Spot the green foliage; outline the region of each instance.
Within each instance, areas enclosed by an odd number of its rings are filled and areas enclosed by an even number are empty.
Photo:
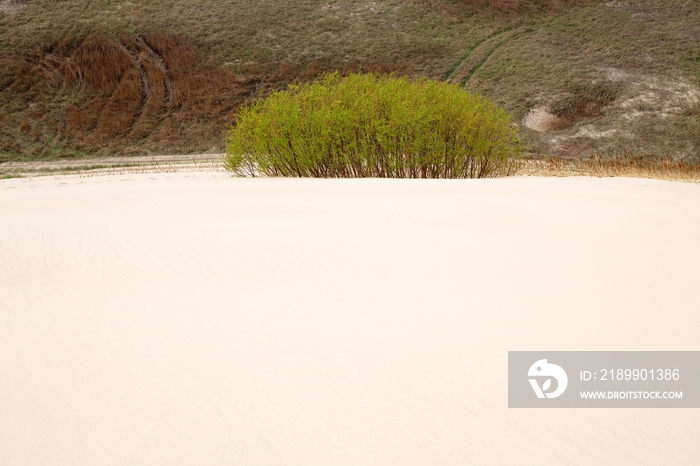
[[[406,78],[368,74],[354,74],[344,78],[335,73],[313,83],[290,87],[289,91],[282,91],[241,110],[237,125],[230,130],[227,142],[226,168],[233,173],[251,175],[323,177],[460,178],[477,178],[512,174],[516,169],[521,148],[516,129],[507,113],[487,99],[467,93],[457,86],[425,79],[411,82]]]

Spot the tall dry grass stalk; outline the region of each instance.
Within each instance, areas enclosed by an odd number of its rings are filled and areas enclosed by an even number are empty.
[[[631,152],[625,151],[620,155],[607,156],[595,153],[586,158],[564,158],[555,156],[544,159],[532,159],[524,161],[518,174],[536,176],[583,176],[606,177],[625,177],[646,178],[700,182],[700,164],[677,160],[669,156],[659,157],[654,157],[647,155],[636,155]]]

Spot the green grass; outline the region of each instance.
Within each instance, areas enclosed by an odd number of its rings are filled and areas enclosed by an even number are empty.
[[[469,92],[482,94],[512,113],[517,123],[534,107],[571,103],[584,86],[616,87],[614,98],[595,115],[578,117],[571,127],[552,133],[539,133],[521,126],[529,151],[581,156],[592,150],[615,154],[624,149],[642,153],[700,158],[700,113],[689,104],[667,113],[661,103],[652,102],[650,111],[639,103],[642,114],[631,121],[618,105],[650,90],[646,84],[655,79],[671,90],[683,84],[700,89],[700,3],[695,0],[636,0],[618,9],[601,0],[582,6],[564,6],[551,11],[533,10],[518,14],[502,14],[486,8],[474,8],[455,0],[379,0],[374,2],[347,0],[300,0],[289,2],[274,0],[154,0],[143,2],[112,0],[37,0],[12,13],[0,13],[0,60],[16,54],[44,57],[98,32],[113,38],[131,37],[163,30],[187,38],[210,63],[256,79],[252,92],[242,100],[263,97],[294,82],[305,82],[331,70],[349,71],[366,70],[393,71],[410,77],[445,78],[455,75]],[[52,122],[60,122],[71,98],[81,106],[80,95],[64,91],[59,82],[47,92],[18,91],[10,86],[14,78],[0,72],[0,160],[70,156],[74,153],[95,153],[95,147],[56,137],[49,153],[41,150],[47,143]],[[202,114],[186,124],[194,129],[171,131],[162,137],[121,143],[118,139],[100,153],[165,151],[167,144],[193,153],[223,147],[225,127],[235,119],[229,114],[208,119]],[[179,117],[174,111],[153,123],[153,131]],[[599,139],[577,136],[582,131],[615,132]],[[40,101],[49,106],[46,112],[27,104]],[[31,129],[25,134],[16,129],[25,119]],[[616,72],[624,78],[613,82],[609,77]]]

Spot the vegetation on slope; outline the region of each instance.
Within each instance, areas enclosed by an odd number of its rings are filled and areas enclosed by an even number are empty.
[[[620,152],[624,149],[689,159],[700,157],[700,4],[694,0],[575,1],[557,0],[297,0],[289,3],[272,0],[150,0],[146,3],[121,0],[0,0],[0,161],[108,154],[189,153],[222,150],[226,131],[241,104],[333,70],[394,72],[409,77],[442,79],[492,99],[514,115],[530,151],[570,156]]]

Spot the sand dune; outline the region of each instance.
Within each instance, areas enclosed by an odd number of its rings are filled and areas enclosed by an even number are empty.
[[[0,180],[0,464],[7,465],[637,465],[696,465],[700,456],[700,409],[517,410],[507,408],[507,350],[700,350],[700,185],[647,180],[572,178],[518,178],[483,180],[364,180],[232,179],[219,172]]]

